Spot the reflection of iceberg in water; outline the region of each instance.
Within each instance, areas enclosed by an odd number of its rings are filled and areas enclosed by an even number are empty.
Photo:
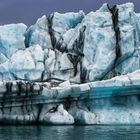
[[[139,24],[140,20],[140,16],[134,12],[134,7],[132,3],[122,4],[110,8],[106,3],[98,10],[85,15],[83,11],[76,13],[73,12],[62,14],[55,12],[48,17],[44,16],[37,20],[36,24],[33,25],[27,29],[26,25],[22,24],[13,24],[0,26],[0,110],[0,123],[26,124],[30,123],[57,124],[115,124],[140,124],[140,113],[139,109],[140,103],[140,69],[140,57],[139,53],[140,39],[140,29]]]

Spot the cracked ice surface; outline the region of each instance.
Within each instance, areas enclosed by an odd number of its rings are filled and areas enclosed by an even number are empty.
[[[112,14],[107,4],[104,4],[100,9],[95,12],[91,12],[86,15],[82,10],[76,13],[70,12],[61,14],[56,12],[47,17],[45,15],[38,19],[35,24],[28,28],[23,24],[12,24],[0,26],[0,71],[1,69],[0,78],[2,80],[19,80],[19,79],[31,81],[47,81],[54,78],[64,80],[62,81],[69,80],[79,83],[88,82],[111,78],[115,76],[129,73],[139,69],[139,45],[140,40],[139,36],[140,32],[139,21],[139,14],[134,13],[134,5],[131,3],[127,3],[122,5],[117,5],[116,8],[118,11],[118,17],[112,18]],[[115,18],[119,18],[116,21],[116,26],[115,28],[119,28],[119,40],[116,40],[116,35],[114,29]],[[119,45],[119,56],[116,50],[116,41]]]

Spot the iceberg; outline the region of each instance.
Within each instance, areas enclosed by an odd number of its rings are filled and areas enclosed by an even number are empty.
[[[7,124],[43,124],[50,125],[95,124],[140,124],[140,46],[140,14],[134,12],[134,3],[128,3],[111,7],[106,3],[98,10],[86,14],[82,11],[76,12],[61,13],[55,12],[48,16],[44,15],[36,21],[37,22],[29,27],[22,23],[5,25],[0,26],[0,123]]]

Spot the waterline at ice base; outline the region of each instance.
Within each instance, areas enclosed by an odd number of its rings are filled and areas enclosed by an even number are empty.
[[[28,28],[24,23],[12,24],[0,26],[0,124],[34,124],[57,125],[66,125],[109,124],[140,124],[140,14],[134,12],[134,7],[133,3],[125,3],[127,4],[117,5],[111,7],[107,4],[103,4],[101,8],[95,12],[92,11],[86,15],[83,11],[76,12],[60,13],[56,12],[47,17],[45,15],[38,19],[36,23]]]

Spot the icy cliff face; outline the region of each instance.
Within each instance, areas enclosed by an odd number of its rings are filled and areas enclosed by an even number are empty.
[[[140,89],[140,26],[140,14],[136,14],[134,11],[134,6],[131,2],[126,4],[113,6],[112,8],[105,4],[95,12],[91,12],[86,15],[84,12],[80,11],[76,13],[71,12],[62,14],[56,12],[50,15],[49,17],[43,16],[37,20],[35,24],[28,28],[23,24],[13,24],[0,26],[0,123],[21,124],[39,123],[48,124],[132,124],[140,124],[140,97],[139,93]]]
[[[26,25],[22,24],[12,24],[8,25],[0,26],[0,80],[16,80],[41,81],[51,81],[52,79],[61,82],[61,81],[70,80],[71,82],[82,83],[112,78],[118,75],[123,75],[134,71],[140,69],[140,57],[139,53],[140,39],[140,16],[134,12],[134,5],[131,3],[127,3],[122,5],[117,5],[111,8],[105,3],[100,9],[95,12],[91,12],[86,15],[82,10],[77,13],[69,12],[70,13],[61,14],[56,12],[52,14],[48,17],[44,16],[38,19],[36,23],[27,29]]]

